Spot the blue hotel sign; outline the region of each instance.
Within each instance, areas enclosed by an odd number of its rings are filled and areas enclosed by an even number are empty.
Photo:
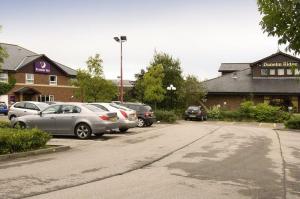
[[[35,62],[35,72],[40,73],[46,73],[46,74],[50,73],[50,64],[48,62],[42,61],[39,61]]]

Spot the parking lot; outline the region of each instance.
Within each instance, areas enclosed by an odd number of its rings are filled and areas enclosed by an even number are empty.
[[[87,140],[65,137],[55,137],[49,144],[60,144],[72,146],[68,151],[18,159],[0,163],[0,198],[101,198],[240,198],[300,198],[300,184],[299,180],[300,172],[300,134],[295,132],[275,131],[269,127],[250,124],[237,124],[218,122],[180,122],[179,124],[169,125],[160,124],[149,128],[136,128],[124,134],[114,134],[106,135],[101,138],[94,138]]]

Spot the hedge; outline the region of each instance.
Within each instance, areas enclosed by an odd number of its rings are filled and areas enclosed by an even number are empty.
[[[10,122],[4,121],[0,121],[0,128],[10,128],[11,126]]]
[[[291,129],[300,129],[300,117],[298,116],[296,116],[291,118],[285,122],[285,127]]]
[[[272,106],[264,103],[259,103],[261,104],[254,105],[254,103],[250,101],[246,101],[242,103],[241,103],[240,107],[237,111],[233,111],[223,110],[219,107],[215,106],[211,108],[208,112],[208,118],[212,120],[224,120],[243,121],[247,121],[268,122],[274,122],[278,123],[283,122],[289,119],[290,119],[290,114],[284,111],[279,107]]]
[[[28,151],[37,149],[45,147],[46,143],[52,138],[49,134],[42,131],[38,129],[22,129],[4,128],[0,128],[0,154],[6,154],[11,153]]]
[[[157,121],[165,122],[170,123],[175,123],[177,119],[177,118],[176,114],[172,111],[161,110],[157,110],[156,112],[155,110],[155,113]]]

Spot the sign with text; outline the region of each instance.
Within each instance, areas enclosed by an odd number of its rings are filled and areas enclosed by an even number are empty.
[[[46,74],[50,73],[50,64],[44,61],[38,61],[36,62],[35,63],[35,72],[40,73],[48,73]]]
[[[298,66],[298,63],[296,62],[265,62],[264,61],[263,66],[268,67],[280,67],[282,66],[287,67],[294,66]]]

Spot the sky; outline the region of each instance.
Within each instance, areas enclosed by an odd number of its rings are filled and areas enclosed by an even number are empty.
[[[116,0],[112,1],[104,0],[0,0],[0,10],[1,14],[0,23],[2,27],[0,35],[0,42],[16,44],[40,54],[46,54],[49,58],[75,69],[84,68],[88,57],[99,53],[103,60],[104,74],[107,79],[116,79],[120,74],[120,44],[113,40],[113,36],[126,35],[128,40],[123,46],[123,56],[124,78],[134,80],[134,74],[147,67],[155,52],[165,52],[180,60],[184,75],[192,74],[197,76],[200,80],[210,79],[219,75],[217,71],[222,62],[240,62],[244,63],[253,62],[278,51],[277,39],[269,36],[262,31],[259,24],[261,17],[255,0],[165,0]]]

